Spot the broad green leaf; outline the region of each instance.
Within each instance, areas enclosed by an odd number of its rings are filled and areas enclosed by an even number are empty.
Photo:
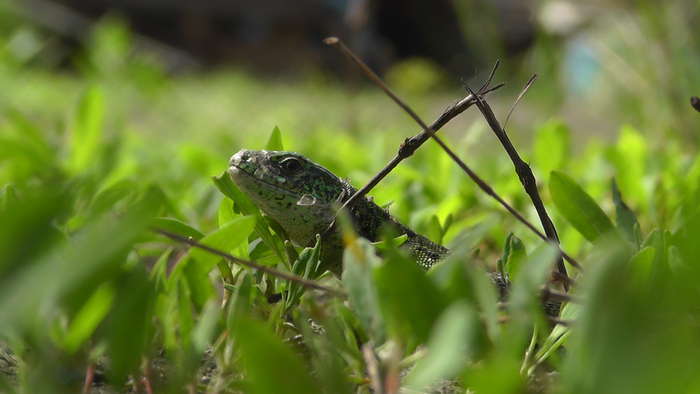
[[[474,339],[479,322],[477,313],[466,302],[462,301],[452,305],[445,310],[436,323],[427,346],[427,356],[419,361],[406,377],[406,387],[412,390],[423,391],[431,385],[438,383],[443,380],[455,377],[464,367],[466,363],[472,359],[474,349],[470,348]]]
[[[98,325],[107,314],[111,306],[114,299],[114,289],[109,283],[105,283],[96,289],[96,290],[86,302],[73,319],[63,340],[63,347],[70,353],[74,353],[92,334]]]
[[[29,268],[31,262],[34,262],[36,257],[45,252],[57,241],[63,237],[53,224],[61,220],[72,208],[71,203],[72,195],[48,187],[28,188],[19,189],[13,186],[7,186],[5,191],[3,204],[0,208],[0,216],[2,223],[0,230],[0,259],[0,293],[10,285],[10,280],[18,280],[10,272]]]
[[[139,367],[144,353],[148,346],[148,342],[152,340],[152,333],[151,324],[155,293],[154,284],[148,279],[148,275],[142,267],[138,267],[131,272],[127,273],[120,278],[115,298],[116,302],[107,322],[107,350],[110,361],[110,368],[109,373],[115,381],[120,382],[124,380],[128,374],[136,371]]]
[[[533,151],[533,163],[544,174],[548,174],[552,171],[562,168],[570,155],[570,133],[568,128],[561,120],[550,120],[537,129]]]
[[[374,277],[379,297],[379,301],[387,326],[394,335],[412,345],[416,345],[427,341],[434,323],[445,307],[443,296],[436,286],[412,259],[403,255],[397,250],[388,249],[385,255],[385,262],[374,269]]]
[[[204,234],[187,224],[180,221],[176,219],[164,217],[154,218],[152,225],[156,228],[165,230],[182,236],[189,237],[198,240],[205,236]]]
[[[207,275],[223,258],[202,249],[192,247],[187,254],[176,268],[174,274],[170,276],[176,281],[182,272],[188,283],[193,300],[198,307],[204,306],[208,299],[212,295],[214,290]],[[203,244],[228,253],[246,240],[252,231],[256,219],[251,216],[243,216],[237,218],[199,240]],[[222,269],[222,278],[227,278],[230,273]]]
[[[511,292],[509,299],[509,310],[516,316],[523,316],[528,312],[532,311],[536,313],[541,311],[540,294],[540,289],[546,282],[552,269],[553,264],[558,256],[559,252],[558,248],[548,243],[543,243],[528,256],[516,280],[512,283]]]
[[[225,198],[221,200],[218,212],[218,226],[221,227],[226,223],[234,219],[236,215],[233,208],[233,202],[230,198]]]
[[[255,218],[251,216],[242,216],[231,221],[213,232],[206,235],[199,240],[203,244],[226,252],[230,251],[246,240],[252,231],[255,223]],[[208,272],[215,266],[217,261],[222,258],[199,248],[191,248],[188,255],[195,260],[197,265],[201,267],[203,272]]]
[[[301,358],[288,347],[263,324],[245,317],[240,317],[234,335],[238,339],[237,345],[245,371],[246,390],[242,391],[258,394],[315,394],[321,392],[311,377],[309,367],[303,362]]]
[[[630,259],[631,276],[631,280],[636,282],[639,286],[648,286],[654,268],[654,264],[656,257],[656,248],[647,246],[642,249]]]
[[[233,182],[227,172],[224,172],[223,174],[217,177],[213,177],[212,179],[217,188],[226,196],[234,201],[234,209],[239,210],[244,215],[249,215],[260,214],[257,208],[253,203]]]
[[[550,177],[550,192],[553,200],[558,210],[570,224],[590,242],[594,242],[601,236],[614,230],[613,226],[610,220],[595,201],[574,181],[566,175],[560,172],[554,171]]]
[[[216,186],[220,191],[234,202],[234,211],[239,212],[244,215],[256,216],[255,230],[256,234],[262,239],[266,247],[273,252],[280,261],[285,261],[286,254],[281,240],[273,236],[268,227],[266,218],[263,217],[258,209],[246,195],[237,188],[226,172],[218,177],[212,177]],[[275,264],[279,261],[272,261],[271,264]]]
[[[214,335],[221,315],[221,308],[219,307],[214,299],[210,299],[205,306],[202,313],[200,314],[199,319],[192,332],[192,342],[195,352],[199,355],[203,354],[211,344]]]
[[[379,308],[379,300],[376,287],[372,277],[372,269],[380,263],[373,247],[365,240],[361,238],[356,238],[345,250],[343,260],[343,268],[342,279],[344,287],[347,291],[351,308],[357,315],[366,333],[379,344],[384,340],[384,320]]]
[[[125,262],[125,251],[129,250],[138,237],[143,235],[152,219],[152,214],[155,210],[156,202],[146,196],[144,200],[129,208],[120,217],[106,216],[88,223],[86,227],[39,259],[33,264],[21,267],[11,279],[0,288],[0,326],[7,324],[20,324],[25,318],[34,319],[53,309],[55,304],[63,295],[85,285],[85,281],[103,274],[111,273]]]
[[[100,144],[103,132],[104,105],[104,94],[102,89],[97,86],[91,86],[84,94],[80,100],[71,136],[71,152],[69,164],[69,168],[72,173],[77,173],[87,169],[99,160],[100,150]]]
[[[276,126],[275,126],[268,139],[265,149],[272,151],[284,151],[283,147],[280,129]]]
[[[465,299],[477,306],[486,325],[489,337],[495,339],[500,331],[500,325],[498,321],[498,298],[497,289],[487,272],[476,265],[474,255],[476,246],[496,224],[495,220],[488,220],[462,233],[450,244],[450,253],[445,260],[434,266],[428,271],[428,275],[439,287],[442,293],[448,295],[447,299],[454,300]]]

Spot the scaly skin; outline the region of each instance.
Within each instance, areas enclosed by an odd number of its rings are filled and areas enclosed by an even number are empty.
[[[349,198],[356,190],[355,188],[326,169],[301,155],[291,152],[241,150],[231,158],[229,172],[232,179],[242,191],[246,193],[261,210],[280,224],[292,241],[301,246],[313,246],[316,234],[325,234],[322,243],[322,257],[327,268],[337,273],[341,272],[342,251],[343,247],[337,230],[325,231],[335,214],[338,205]],[[386,211],[364,196],[352,203],[348,208],[353,225],[359,235],[371,241],[378,241],[383,228],[388,227],[396,233],[407,235],[408,239],[403,245],[416,260],[419,265],[426,270],[447,254],[447,249],[434,243],[400,223]]]

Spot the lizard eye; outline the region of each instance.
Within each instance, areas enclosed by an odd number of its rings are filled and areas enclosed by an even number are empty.
[[[302,165],[299,159],[293,157],[289,157],[284,159],[280,162],[281,167],[282,167],[286,172],[291,173],[295,172],[301,169]]]

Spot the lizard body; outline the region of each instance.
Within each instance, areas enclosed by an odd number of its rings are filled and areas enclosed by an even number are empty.
[[[341,270],[342,251],[343,247],[338,229],[326,230],[334,217],[338,206],[356,191],[354,187],[328,170],[299,154],[291,152],[241,150],[230,159],[229,174],[238,187],[251,198],[260,209],[280,224],[292,241],[301,246],[313,246],[316,234],[323,234],[322,245],[322,258],[329,269],[338,274]],[[420,266],[427,270],[447,254],[448,249],[433,242],[402,224],[382,208],[366,197],[361,197],[348,206],[348,212],[355,229],[359,235],[371,241],[378,241],[385,228],[400,235],[405,234],[407,239],[403,246],[415,259]]]
[[[342,258],[344,247],[339,230],[335,227],[328,231],[328,227],[335,217],[337,207],[355,193],[356,189],[348,183],[320,165],[297,153],[281,151],[242,150],[231,156],[228,172],[235,184],[267,215],[279,223],[291,240],[300,246],[310,247],[316,243],[316,234],[322,234],[321,255],[323,266],[338,275],[342,272]],[[386,211],[364,195],[350,204],[347,209],[355,231],[361,236],[374,242],[379,240],[385,228],[399,235],[407,235],[407,241],[402,245],[423,269],[427,270],[449,253],[448,249],[431,241],[402,224]],[[506,298],[510,283],[500,272],[488,274],[497,288],[502,300]],[[543,300],[544,311],[551,316],[558,316],[561,302],[551,300]]]

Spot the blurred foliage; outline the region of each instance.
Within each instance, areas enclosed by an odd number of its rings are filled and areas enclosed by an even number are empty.
[[[223,174],[229,156],[240,148],[299,150],[359,186],[368,180],[415,126],[376,91],[334,85],[318,74],[302,82],[262,81],[231,71],[169,77],[156,59],[134,50],[130,33],[113,18],[98,26],[72,72],[41,63],[52,44],[45,32],[14,20],[2,24],[0,78],[5,88],[0,105],[0,391],[42,393],[78,392],[87,370],[96,370],[95,390],[107,392],[145,391],[142,377],[147,377],[156,392],[368,393],[380,386],[393,393],[399,384],[408,392],[432,391],[611,393],[700,392],[698,268],[700,221],[700,161],[694,148],[700,119],[673,90],[694,85],[696,52],[673,57],[640,55],[646,44],[620,52],[655,89],[629,96],[635,85],[605,97],[617,137],[581,140],[576,131],[588,127],[545,115],[530,132],[531,144],[517,144],[542,183],[542,195],[559,230],[563,248],[585,264],[584,274],[569,268],[577,281],[573,293],[580,302],[565,304],[561,317],[573,325],[552,325],[542,314],[539,295],[557,252],[537,239],[474,187],[434,144],[428,143],[372,192],[374,199],[411,227],[451,247],[451,256],[424,275],[388,238],[377,257],[375,246],[348,233],[342,278],[319,271],[319,246],[304,249],[285,243],[284,237]],[[475,170],[533,222],[538,221],[504,154],[484,142],[492,139],[476,117],[454,122],[469,132],[462,136],[449,127],[445,136]],[[235,254],[346,290],[347,302],[179,245],[150,232],[154,225]],[[406,91],[421,112],[437,112],[448,100],[429,91],[441,81],[429,66],[411,62],[394,70],[391,79]],[[680,43],[662,36],[680,6],[671,5],[655,16],[643,6],[630,23],[647,26],[654,45],[678,51]],[[483,267],[497,267],[512,279],[511,299],[502,305]],[[561,99],[556,89],[546,94],[535,88],[528,100],[547,103]],[[543,59],[558,46],[545,40],[531,57]],[[661,71],[684,83],[664,83],[652,77]]]

